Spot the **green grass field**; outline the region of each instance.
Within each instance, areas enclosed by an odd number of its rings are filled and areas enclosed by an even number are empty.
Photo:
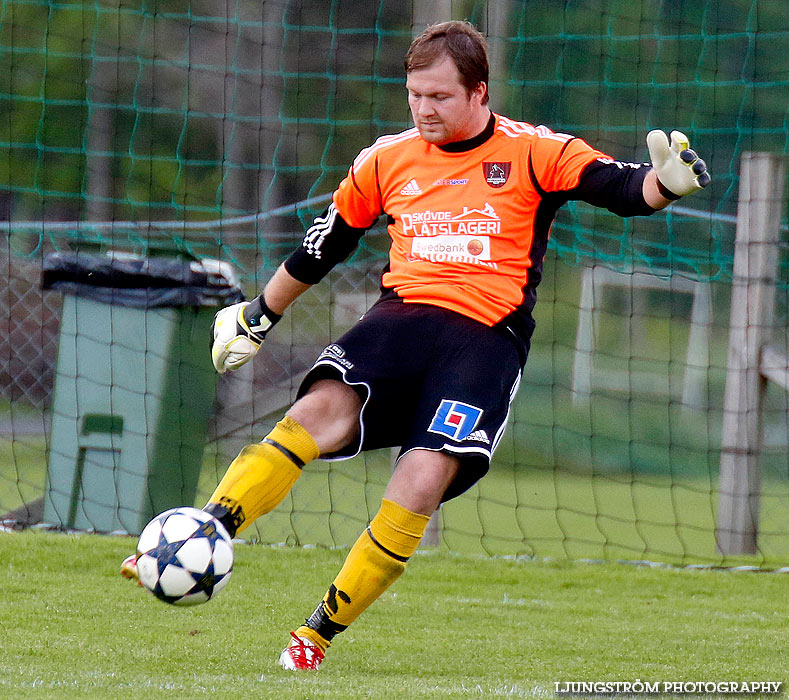
[[[0,535],[0,632],[2,636],[0,698],[26,699],[135,700],[177,698],[408,698],[553,697],[554,683],[565,681],[786,681],[787,578],[783,575],[645,568],[621,565],[552,564],[431,553],[415,556],[404,576],[335,642],[318,674],[293,674],[280,670],[275,662],[292,629],[313,609],[345,556],[341,549],[237,546],[236,566],[229,587],[210,604],[186,609],[167,606],[118,575],[118,563],[135,545],[130,537],[77,536],[27,532]]]
[[[442,551],[470,554],[492,554],[564,559],[649,560],[682,564],[754,565],[772,569],[789,563],[789,540],[784,536],[789,515],[784,483],[764,483],[760,552],[754,556],[722,557],[716,548],[714,533],[717,507],[716,483],[699,476],[672,479],[664,475],[584,474],[535,469],[516,469],[499,464],[469,492],[442,507]],[[248,532],[263,542],[349,546],[376,511],[390,470],[386,452],[345,463],[314,463],[307,468],[288,498],[274,512],[260,519]],[[200,490],[206,499],[210,489]],[[206,484],[216,482],[206,476]]]
[[[563,559],[645,559],[682,564],[754,565],[771,569],[789,564],[789,475],[786,393],[777,388],[765,400],[765,431],[769,439],[761,460],[763,474],[758,555],[723,560],[715,544],[723,396],[725,381],[728,285],[712,285],[715,314],[706,379],[705,406],[690,407],[680,404],[688,334],[689,295],[670,300],[658,294],[644,299],[650,313],[636,319],[627,313],[633,300],[610,298],[601,319],[594,363],[606,376],[615,371],[625,388],[595,387],[592,396],[579,399],[571,390],[581,277],[580,268],[553,260],[546,268],[533,347],[511,415],[511,422],[497,451],[491,471],[473,490],[444,507],[442,550],[470,554],[522,555]],[[249,534],[266,543],[350,545],[376,511],[390,472],[390,453],[382,450],[342,463],[310,463],[289,498]],[[0,515],[41,497],[44,488],[48,443],[44,433],[11,432],[0,436]],[[295,321],[278,326],[279,341],[298,344],[329,328],[330,288],[321,286],[305,295],[293,309]],[[202,507],[240,446],[228,449],[213,442],[207,446],[195,504]],[[45,425],[39,411],[0,402],[0,413],[13,428],[15,422]],[[281,407],[273,407],[270,416],[254,415],[254,439],[261,439],[281,415]],[[648,390],[641,383],[645,375],[651,377]]]
[[[789,504],[786,480],[765,478],[762,487],[760,550],[756,555],[723,558],[716,549],[715,530],[718,497],[716,475],[641,473],[582,470],[578,464],[568,464],[569,469],[555,470],[538,452],[519,449],[517,463],[506,456],[513,443],[499,448],[503,459],[497,459],[489,474],[468,492],[443,507],[441,551],[469,554],[492,554],[564,559],[650,560],[680,564],[752,565],[770,569],[789,564]],[[311,544],[348,547],[377,510],[390,470],[389,451],[378,451],[347,462],[310,464],[287,499],[273,512],[251,527],[246,536],[268,543]],[[15,507],[41,496],[45,475],[44,442],[36,443],[29,441],[0,444],[0,502]],[[208,449],[195,504],[201,507],[226,469],[226,461]]]

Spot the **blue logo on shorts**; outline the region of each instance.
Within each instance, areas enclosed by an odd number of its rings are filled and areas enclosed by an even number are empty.
[[[482,409],[462,402],[443,399],[440,404],[427,431],[445,435],[456,441],[461,441],[467,438],[474,430],[483,413]]]

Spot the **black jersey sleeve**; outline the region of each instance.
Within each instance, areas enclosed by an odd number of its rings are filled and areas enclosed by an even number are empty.
[[[614,161],[604,161],[598,160],[591,163],[584,169],[577,187],[567,193],[569,199],[580,200],[608,210],[622,217],[651,215],[656,211],[645,202],[643,195],[643,183],[646,176],[651,169],[651,165]]]
[[[292,277],[305,284],[316,284],[336,265],[345,260],[357,247],[360,239],[367,229],[350,227],[344,220],[332,203],[323,214],[315,218],[312,226],[307,230],[301,246],[295,250],[285,262],[285,268]]]

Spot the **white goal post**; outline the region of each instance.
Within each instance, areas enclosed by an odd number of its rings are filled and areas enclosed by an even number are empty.
[[[773,381],[789,391],[789,363],[784,349],[770,346],[774,312],[776,279],[779,262],[779,245],[785,181],[785,161],[783,157],[767,153],[747,152],[742,155],[734,257],[727,370],[721,444],[718,517],[716,535],[719,550],[724,555],[752,554],[757,552],[761,490],[760,456],[763,444],[762,408],[768,381]]]

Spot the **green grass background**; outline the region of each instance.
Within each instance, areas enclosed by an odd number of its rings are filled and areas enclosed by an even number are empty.
[[[770,569],[789,565],[789,430],[787,394],[776,387],[768,390],[765,406],[766,445],[761,461],[763,475],[759,551],[756,555],[724,558],[716,550],[715,533],[730,286],[712,284],[713,309],[704,406],[690,407],[681,404],[691,296],[642,292],[605,294],[593,367],[617,374],[632,385],[628,392],[597,386],[588,400],[576,400],[570,388],[582,269],[553,260],[548,263],[537,309],[537,329],[521,387],[511,411],[510,423],[487,476],[467,494],[442,508],[442,550],[470,554],[524,555],[540,558],[645,559],[682,564],[754,565]],[[390,470],[391,453],[383,450],[340,463],[312,462],[282,506],[248,530],[248,536],[267,543],[350,545],[377,510]],[[48,444],[44,435],[9,432],[0,437],[0,514],[40,497],[44,487]],[[301,343],[330,327],[332,279],[304,296],[277,330],[279,341]],[[200,507],[214,489],[238,448],[212,442],[206,449],[196,502]],[[18,403],[0,406],[7,423],[43,421],[38,413]],[[261,439],[283,413],[279,407],[268,416],[250,416],[252,439]],[[344,328],[332,328],[331,338],[336,338]]]
[[[564,559],[644,559],[681,564],[752,565],[767,568],[786,566],[789,561],[789,507],[785,481],[767,480],[763,485],[760,549],[757,555],[722,557],[717,550],[714,536],[717,508],[717,484],[714,477],[647,474],[573,472],[534,467],[526,468],[497,461],[487,476],[463,496],[443,506],[440,515],[442,533],[441,550],[469,554],[492,554]],[[383,451],[340,463],[315,462],[308,466],[290,495],[272,514],[262,517],[243,536],[264,542],[300,545],[349,546],[376,512],[390,471],[390,453]],[[43,444],[38,448],[29,442],[0,457],[0,502],[18,504],[41,493],[44,481]],[[207,458],[198,490],[197,506],[205,503],[225,468],[225,462]]]
[[[31,699],[131,700],[214,697],[295,698],[404,698],[553,697],[554,683],[564,681],[722,681],[789,680],[786,661],[787,580],[784,575],[649,568],[607,564],[551,563],[430,553],[415,556],[403,577],[335,642],[317,674],[293,674],[280,670],[275,663],[289,633],[315,606],[343,561],[344,550],[237,545],[235,569],[229,587],[210,604],[187,609],[169,607],[118,575],[119,562],[135,546],[132,537],[76,536],[27,531],[0,535],[0,632],[2,636],[0,698]]]
[[[566,559],[646,559],[681,564],[751,565],[773,568],[789,563],[789,539],[785,536],[789,515],[781,483],[765,484],[759,553],[755,555],[722,557],[716,548],[714,535],[717,507],[717,484],[700,477],[673,479],[663,475],[577,474],[537,469],[525,470],[497,463],[488,475],[467,493],[443,506],[440,516],[442,535],[440,550],[469,554],[487,554]],[[266,542],[331,546],[351,544],[376,512],[390,471],[389,454],[382,452],[348,462],[329,464],[320,461],[309,466],[285,501],[272,513],[259,519],[244,535]],[[206,499],[216,479],[211,469],[205,469],[201,492]]]
[[[275,661],[291,630],[311,612],[342,563],[346,550],[376,511],[391,469],[389,451],[374,452],[343,463],[312,462],[284,502],[243,534],[251,540],[309,547],[238,546],[235,576],[226,592],[210,604],[187,610],[168,607],[118,576],[118,564],[134,547],[134,538],[50,534],[42,532],[0,533],[0,641],[0,698],[123,699],[225,697],[286,698],[372,698],[552,697],[554,682],[587,680],[712,681],[788,680],[786,656],[787,576],[581,563],[582,559],[646,560],[683,564],[749,565],[770,569],[789,565],[789,478],[787,474],[786,393],[768,391],[759,554],[724,558],[715,547],[721,408],[725,371],[725,324],[715,326],[707,378],[707,407],[690,408],[680,405],[687,328],[656,301],[637,338],[623,326],[622,312],[602,321],[605,329],[594,365],[635,379],[647,369],[669,392],[596,390],[589,401],[572,402],[571,368],[578,295],[577,276],[558,265],[557,275],[572,275],[560,283],[548,276],[535,343],[508,429],[489,474],[470,491],[441,509],[441,546],[414,557],[405,576],[338,640],[319,675],[289,675]],[[0,438],[0,503],[4,512],[42,496],[48,445],[45,435],[9,432]],[[197,505],[204,503],[228,465],[226,445],[208,445],[198,487]],[[3,407],[9,422],[41,420],[40,415],[16,404]],[[279,414],[256,423],[254,433],[262,438]]]

